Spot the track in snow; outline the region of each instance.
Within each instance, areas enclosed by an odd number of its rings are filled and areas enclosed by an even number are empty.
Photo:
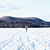
[[[27,32],[26,32],[25,28],[3,28],[1,29],[0,27],[0,50],[50,50],[50,28],[29,28]]]

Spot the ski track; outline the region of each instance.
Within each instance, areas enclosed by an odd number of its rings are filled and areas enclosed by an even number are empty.
[[[29,28],[27,32],[26,32],[25,28],[3,28],[1,29],[0,27],[0,50],[50,50],[50,28]]]

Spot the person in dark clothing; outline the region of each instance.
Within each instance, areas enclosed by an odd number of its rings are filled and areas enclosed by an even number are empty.
[[[28,27],[29,26],[25,26],[26,30],[27,33]]]

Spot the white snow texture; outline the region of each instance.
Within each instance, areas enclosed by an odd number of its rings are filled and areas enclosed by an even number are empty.
[[[50,50],[50,28],[28,28],[28,29],[27,33],[25,28],[0,28],[0,50]]]

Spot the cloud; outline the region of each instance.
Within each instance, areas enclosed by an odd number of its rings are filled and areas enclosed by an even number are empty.
[[[17,10],[22,8],[22,5],[18,4],[0,4],[0,12],[5,12]]]
[[[23,0],[1,0],[0,3],[0,8],[12,9],[18,9],[22,8],[22,6]]]
[[[27,14],[24,6],[25,6],[25,5],[24,1],[26,0],[2,0],[0,2],[0,16],[10,15],[13,16],[24,16],[22,15]],[[27,2],[28,1],[26,1],[26,2]]]
[[[16,4],[11,4],[10,6],[9,4],[9,9],[21,9],[22,7],[22,5]]]
[[[0,4],[0,8],[5,8],[5,6],[1,5]]]

